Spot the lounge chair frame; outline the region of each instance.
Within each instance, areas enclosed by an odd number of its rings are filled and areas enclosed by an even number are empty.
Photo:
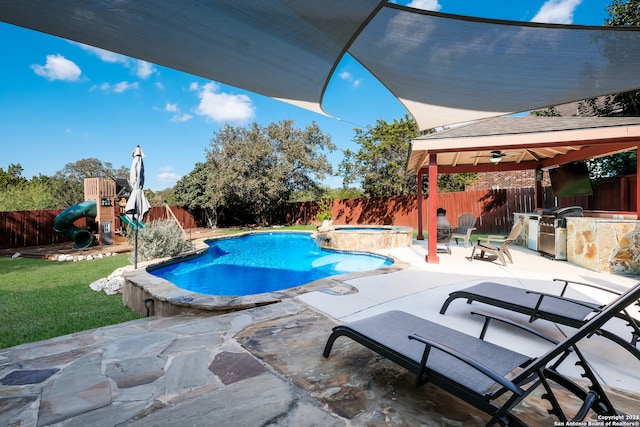
[[[496,424],[522,426],[527,424],[509,411],[541,384],[546,392],[541,396],[550,402],[552,408],[549,412],[565,423],[569,420],[554,393],[552,383],[559,385],[581,399],[583,403],[573,420],[583,419],[590,409],[600,415],[617,415],[617,412],[577,344],[580,340],[590,337],[608,321],[640,298],[640,282],[598,312],[572,335],[557,343],[546,353],[534,359],[483,340],[488,323],[494,318],[540,336],[541,334],[525,326],[497,316],[485,314],[485,326],[479,339],[407,313],[395,311],[380,314],[366,319],[335,327],[326,344],[323,355],[328,358],[337,337],[346,336],[416,374],[416,386],[429,382],[462,399],[490,416],[487,426]],[[576,365],[583,369],[582,377],[591,383],[585,388],[559,372],[557,368],[566,360],[570,353],[579,359]],[[417,342],[425,346],[416,353],[416,347],[410,347]],[[522,368],[511,379],[505,372],[513,373],[518,367]],[[507,399],[501,404],[495,400],[503,395]],[[483,389],[488,380],[492,386]],[[399,339],[403,334],[407,340]],[[478,382],[478,377],[486,380]],[[389,331],[394,331],[391,337]]]
[[[600,290],[619,296],[620,292],[598,285],[556,278],[552,280],[564,284],[559,295],[528,290],[521,288],[490,282],[485,282],[457,291],[451,292],[441,307],[440,314],[445,314],[451,302],[457,299],[466,299],[468,305],[475,301],[507,310],[527,315],[530,323],[538,319],[542,319],[574,328],[579,328],[583,326],[590,315],[602,311],[605,305],[564,297],[569,285],[576,285]],[[640,337],[640,324],[625,310],[623,310],[614,317],[622,319],[631,330],[631,337],[628,341],[609,331],[602,329],[597,329],[594,333],[613,341],[624,348],[640,360],[640,350],[636,347]]]

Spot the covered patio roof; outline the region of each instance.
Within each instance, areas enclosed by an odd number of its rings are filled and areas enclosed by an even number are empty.
[[[428,167],[429,154],[435,154],[439,173],[485,172],[530,169],[540,169],[573,162],[600,157],[637,148],[640,142],[640,117],[548,117],[527,116],[523,117],[501,117],[482,121],[423,136],[412,140],[407,163],[407,173],[415,175],[422,169]]]
[[[428,209],[428,235],[436,235],[437,173],[490,172],[530,169],[542,169],[577,161],[591,159],[638,148],[640,144],[640,117],[548,117],[526,116],[522,117],[503,117],[485,120],[417,138],[412,141],[407,163],[407,173],[418,175],[418,239],[422,239],[422,175],[428,175],[429,190]],[[439,263],[435,239],[430,239],[427,262]],[[640,174],[636,176],[637,199],[636,214],[640,219]],[[541,186],[538,180],[536,186]]]

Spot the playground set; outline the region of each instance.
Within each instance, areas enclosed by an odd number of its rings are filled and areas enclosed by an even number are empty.
[[[104,245],[111,245],[115,243],[124,243],[125,239],[121,232],[123,227],[136,227],[143,228],[145,224],[141,221],[135,221],[123,213],[127,200],[131,194],[131,188],[126,179],[100,178],[86,178],[84,182],[84,191],[85,201],[66,209],[55,217],[53,229],[57,232],[73,241],[74,248],[89,248],[98,242]],[[88,218],[87,228],[79,227],[73,223],[83,217]]]

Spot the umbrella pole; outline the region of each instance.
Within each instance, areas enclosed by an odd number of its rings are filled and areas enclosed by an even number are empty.
[[[137,269],[138,241],[138,222],[136,218],[136,215],[133,215],[134,221],[135,230],[134,251],[134,269]]]

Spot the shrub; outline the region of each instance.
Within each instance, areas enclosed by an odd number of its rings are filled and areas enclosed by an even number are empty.
[[[328,198],[323,198],[325,199],[320,199],[317,203],[319,208],[319,212],[316,216],[317,220],[321,222],[325,220],[332,220],[332,212],[333,200]]]
[[[193,249],[193,242],[184,240],[182,231],[178,225],[173,221],[165,220],[159,220],[144,224],[146,225],[138,230],[138,261],[147,261],[159,258],[172,257]],[[135,229],[129,227],[125,235],[130,245],[134,248],[135,234]],[[132,262],[135,255],[132,251],[130,257]]]

